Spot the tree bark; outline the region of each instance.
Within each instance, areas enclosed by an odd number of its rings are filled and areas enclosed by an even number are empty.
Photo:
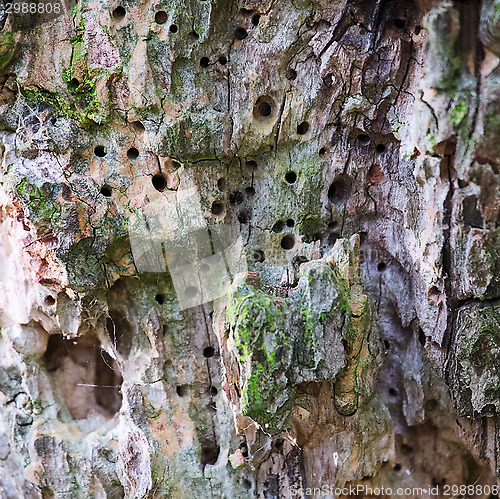
[[[206,0],[106,3],[19,0],[0,8],[0,129],[2,158],[0,192],[0,490],[2,498],[159,498],[499,497],[500,469],[500,0],[385,0]]]

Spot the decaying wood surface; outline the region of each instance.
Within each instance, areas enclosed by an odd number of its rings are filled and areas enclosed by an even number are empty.
[[[500,466],[500,0],[191,0],[54,3],[45,0],[34,14],[4,3],[0,10],[0,128],[2,157],[0,195],[0,496],[7,498],[194,498],[296,498],[354,496],[334,489],[359,486],[357,498],[378,487],[377,497],[436,497],[498,497]]]

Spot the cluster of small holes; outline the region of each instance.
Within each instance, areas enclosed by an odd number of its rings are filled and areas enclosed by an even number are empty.
[[[152,183],[155,189],[161,192],[166,188],[166,178],[160,173],[152,176]],[[272,113],[272,105],[268,102],[261,102],[258,107],[258,114],[263,117],[269,117]],[[281,239],[281,246],[285,249],[291,249],[295,243],[293,235],[287,234]],[[219,200],[212,204],[212,214],[221,215],[225,210],[225,204]],[[165,11],[160,11],[155,14],[155,22],[160,25],[166,24],[168,17]],[[249,36],[246,29],[242,27],[237,27],[234,33],[234,37],[239,40],[243,40]],[[113,18],[118,21],[124,18],[126,14],[125,9],[119,5],[113,12]],[[309,123],[304,121],[297,126],[297,133],[304,136],[310,129]],[[236,192],[231,195],[230,203],[234,205],[242,203],[241,193]],[[252,15],[251,21],[254,26],[258,26],[261,14],[248,11],[247,16]],[[297,174],[292,171],[286,173],[285,180],[291,184],[296,182]],[[296,80],[297,72],[291,68],[287,68],[285,75],[288,80]],[[139,121],[134,121],[131,126],[138,132],[144,132],[146,127]],[[131,148],[127,152],[128,159],[136,159],[139,155],[139,151],[135,148]],[[97,157],[104,157],[106,153],[104,146],[97,146],[94,151]],[[264,252],[259,250],[254,253],[254,260],[259,261],[264,261]],[[210,63],[209,57],[201,57],[199,66],[208,67]],[[105,196],[111,196],[111,187],[103,186],[100,192]],[[225,179],[221,178],[218,182],[219,190],[226,191]],[[252,196],[256,193],[254,187],[247,187],[244,192],[248,196]],[[185,294],[194,296],[198,291],[194,288],[188,288]],[[169,26],[170,33],[175,33],[179,30],[177,25],[173,24]],[[223,65],[227,64],[227,56],[220,56],[218,62]],[[155,298],[158,303],[163,303],[164,295],[156,295]],[[291,218],[286,221],[287,227],[292,227],[296,224]],[[256,168],[256,164],[253,160],[246,164],[251,168]],[[81,83],[75,78],[72,84],[76,88]],[[200,36],[194,31],[189,34],[196,39]],[[180,396],[180,391],[184,391],[185,387],[181,386],[176,388]],[[322,148],[320,152],[321,156],[326,153],[326,149]],[[238,217],[240,221],[244,212],[240,212]],[[278,232],[283,229],[283,222],[278,223],[282,225]],[[275,224],[274,230],[279,227]],[[395,26],[399,24],[395,20]]]

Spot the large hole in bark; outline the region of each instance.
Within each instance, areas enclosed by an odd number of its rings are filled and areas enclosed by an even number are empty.
[[[47,295],[44,300],[46,305],[49,306],[53,306],[56,302],[55,298],[53,296],[49,295]]]
[[[273,99],[269,96],[262,96],[257,99],[255,104],[253,113],[254,117],[259,121],[266,122],[272,120],[275,110],[275,104]]]
[[[258,263],[262,263],[265,259],[265,256],[264,251],[260,250],[256,250],[253,254],[254,261]]]
[[[165,176],[161,173],[154,175],[152,178],[152,182],[153,186],[157,191],[161,192],[165,190],[166,188],[167,182]]]
[[[281,240],[281,247],[286,250],[289,250],[293,248],[295,244],[295,240],[294,236],[290,234],[286,234]]]
[[[71,416],[75,420],[85,419],[93,415],[113,416],[120,409],[122,400],[120,389],[123,380],[114,359],[101,349],[99,341],[94,336],[90,335],[68,340],[59,335],[52,335],[49,339],[46,351],[43,358],[47,369],[52,375],[52,380],[55,389],[65,403]]]
[[[160,25],[164,24],[167,22],[168,18],[168,16],[166,12],[164,11],[160,11],[155,14],[155,22]]]
[[[112,343],[121,355],[127,356],[132,348],[132,344],[137,337],[136,331],[133,326],[134,318],[130,316],[133,309],[130,305],[133,300],[128,290],[126,282],[122,279],[118,279],[110,289],[108,293],[108,316],[106,320],[106,331]],[[161,300],[160,295],[157,296]]]
[[[234,35],[235,39],[240,40],[247,38],[248,34],[247,30],[246,29],[242,27],[239,27],[235,30]]]
[[[207,346],[209,347],[205,347],[203,351],[203,356],[206,358],[210,358],[214,356],[215,352],[215,350],[213,346]]]
[[[222,177],[220,178],[219,178],[217,182],[218,188],[221,192],[223,192],[227,189],[226,179]]]
[[[212,214],[216,216],[220,216],[224,215],[225,211],[225,203],[222,201],[215,201],[212,203],[211,210]]]
[[[112,16],[115,21],[119,21],[123,20],[126,14],[124,7],[120,6],[119,6],[113,10],[112,15]]]
[[[155,300],[158,304],[163,305],[165,302],[165,298],[166,298],[164,294],[163,294],[160,293],[155,295]]]
[[[176,388],[176,392],[179,397],[183,397],[187,395],[187,385],[178,385]]]
[[[201,444],[201,462],[203,469],[207,465],[215,465],[217,461],[220,451],[220,447],[217,443],[208,441],[203,441]]]
[[[140,121],[134,121],[130,124],[132,124],[133,129],[137,132],[141,133],[145,131],[145,128],[142,122]]]
[[[271,230],[275,233],[278,233],[282,231],[285,225],[283,221],[279,220],[275,222]]]
[[[474,228],[478,228],[482,229],[484,224],[483,217],[481,213],[477,208],[477,196],[468,196],[463,201],[463,206],[462,210],[464,223],[465,225],[469,225]]]
[[[310,127],[309,123],[305,121],[303,122],[301,122],[297,127],[297,134],[301,135],[305,135],[309,131]]]
[[[369,145],[370,143],[370,138],[368,135],[364,134],[361,134],[357,136],[357,141],[359,145],[364,147]]]
[[[139,152],[137,148],[133,147],[127,151],[127,157],[132,160],[134,160],[138,158],[139,156]]]
[[[395,18],[393,22],[394,22],[394,26],[399,29],[404,29],[406,26],[406,21],[400,18]]]
[[[244,199],[243,194],[239,191],[234,191],[230,196],[229,200],[231,205],[238,205],[242,203],[243,203]]]
[[[251,219],[251,215],[249,211],[247,210],[243,210],[239,212],[237,217],[239,222],[242,224],[248,224]]]
[[[107,185],[103,185],[100,190],[100,192],[103,196],[107,197],[111,197],[112,195],[112,189],[111,187]]]
[[[328,192],[328,198],[331,203],[336,204],[340,204],[346,201],[350,195],[351,188],[349,183],[341,178],[334,181],[330,186]]]
[[[103,145],[99,145],[94,148],[94,154],[98,157],[104,157],[106,154],[106,150],[104,146]]]

